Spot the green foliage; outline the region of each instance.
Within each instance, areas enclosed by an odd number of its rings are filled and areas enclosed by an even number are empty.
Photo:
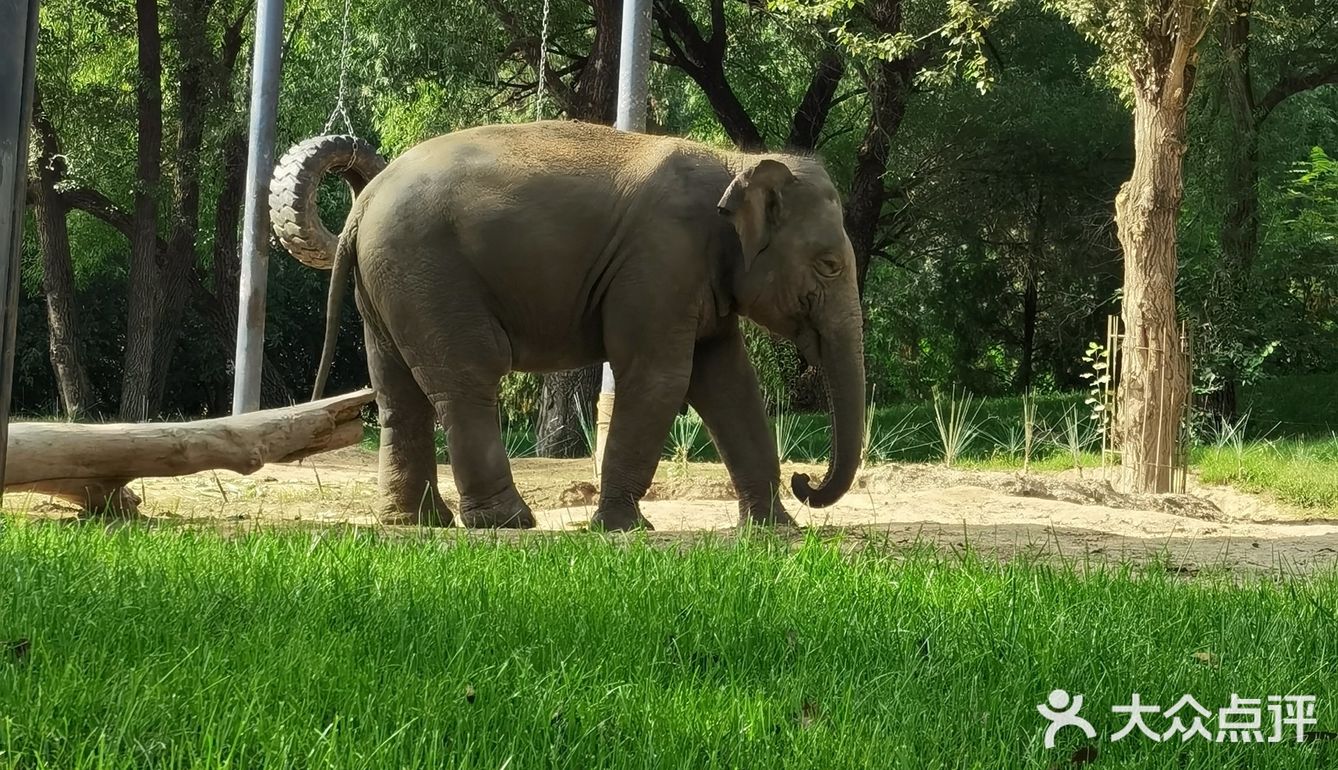
[[[542,386],[542,378],[537,374],[514,372],[504,376],[500,384],[498,398],[501,412],[507,424],[515,424],[524,425],[532,422],[539,410]]]
[[[1289,214],[1283,223],[1297,240],[1309,240],[1311,248],[1333,254],[1338,252],[1338,162],[1329,156],[1321,146],[1312,147],[1307,162],[1295,164],[1296,179],[1286,190]]]
[[[877,3],[872,0],[785,0],[767,7],[726,2],[724,79],[773,150],[783,148],[821,57],[835,50],[844,66],[817,149],[850,207],[850,183],[869,119],[871,77],[882,63],[914,64],[914,82],[897,125],[882,127],[893,139],[883,181],[888,192],[864,293],[868,379],[886,401],[919,401],[946,384],[989,398],[1020,392],[1063,393],[1083,386],[1080,342],[1100,335],[1103,317],[1115,307],[1120,270],[1110,218],[1112,201],[1129,168],[1129,116],[1095,73],[1110,73],[1109,52],[1129,50],[1123,33],[1145,20],[1150,1],[1009,0]],[[431,135],[482,123],[534,119],[534,72],[524,55],[539,37],[542,2],[372,0],[351,5],[347,104],[354,129],[391,157]],[[1317,88],[1280,105],[1260,132],[1261,249],[1235,339],[1198,337],[1196,382],[1208,388],[1222,372],[1244,371],[1244,381],[1333,370],[1338,338],[1338,286],[1333,148],[1338,141],[1336,89]],[[135,188],[135,30],[133,6],[97,7],[75,0],[44,2],[38,81],[70,167],[69,186],[94,188],[128,211]],[[128,243],[123,235],[80,211],[69,217],[81,351],[102,412],[116,408],[125,345]],[[1224,130],[1219,54],[1204,40],[1194,116],[1205,140],[1191,143],[1181,255],[1181,307],[1198,317],[1219,259]],[[288,4],[278,149],[322,130],[339,93],[343,0]],[[328,278],[276,250],[270,254],[267,354],[292,399],[304,395],[315,367]],[[216,308],[196,291],[188,308],[166,388],[166,413],[194,416],[228,411],[232,373],[208,317]],[[252,20],[247,18],[231,82],[208,97],[196,252],[198,287],[211,291],[216,207],[223,184],[222,142],[245,124]],[[26,232],[14,405],[23,414],[49,414],[59,409],[46,332],[41,255],[30,219]],[[1257,87],[1287,72],[1288,52],[1330,42],[1330,18],[1319,9],[1270,1],[1255,3]],[[713,101],[683,70],[656,63],[651,68],[652,129],[729,147]],[[765,391],[789,409],[806,368],[793,346],[748,326],[747,345]],[[588,54],[595,32],[589,3],[553,0],[549,36],[553,67],[565,72]],[[178,46],[171,3],[164,8],[164,175],[176,169]],[[332,391],[367,383],[358,315],[348,306],[341,319]],[[538,378],[513,374],[499,390],[507,430],[524,428],[536,411]],[[206,38],[216,48],[243,4],[212,3]],[[341,184],[329,183],[318,201],[324,221],[338,226],[349,204]],[[913,456],[933,415],[919,413],[902,427],[919,433],[889,455]],[[826,431],[794,430],[805,439],[795,456],[824,454]],[[1037,298],[1032,345],[1025,347],[1028,286]],[[710,23],[706,2],[684,3],[699,27]],[[170,184],[158,191],[161,211],[171,208]],[[991,432],[1012,446],[1011,432],[991,422]],[[874,431],[900,435],[880,417]],[[1022,382],[1023,358],[1032,361],[1030,382]]]
[[[699,439],[703,437],[703,423],[700,416],[691,406],[685,412],[676,416],[669,434],[670,459],[680,473],[686,472],[688,463],[699,453]]]
[[[962,79],[984,93],[994,84],[997,75],[988,62],[986,37],[1001,14],[1017,6],[1017,0],[987,0],[981,3],[958,0],[942,3],[905,1],[894,5],[874,0],[772,0],[769,9],[800,22],[825,28],[835,42],[855,60],[892,62],[914,58],[923,51],[932,50],[938,54],[938,60],[919,69],[918,80],[925,86],[947,87]]]
[[[797,373],[806,365],[794,344],[778,338],[752,322],[743,322],[743,329],[746,348],[757,375],[763,393],[767,394],[772,410],[789,407],[791,399],[790,389]]]

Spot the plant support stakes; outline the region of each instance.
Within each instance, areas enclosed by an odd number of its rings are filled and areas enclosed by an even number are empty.
[[[643,132],[645,128],[652,8],[651,0],[624,0],[620,35],[619,82],[615,128],[622,131]],[[603,366],[601,389],[597,409],[595,458],[596,474],[600,470],[613,408],[615,385],[611,366],[606,362]]]
[[[256,33],[253,56],[248,159],[242,245],[238,323],[233,401],[233,415],[259,409],[264,340],[265,308],[267,280],[269,225],[268,218],[268,190],[274,163],[275,120],[280,77],[284,0],[259,0],[256,19]]]
[[[14,352],[20,279],[19,269],[28,145],[28,132],[34,84],[34,61],[38,32],[38,0],[0,0],[0,480],[3,480],[8,438],[8,421],[14,363]]]

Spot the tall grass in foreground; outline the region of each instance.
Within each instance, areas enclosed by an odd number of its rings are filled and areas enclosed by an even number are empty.
[[[1186,580],[1156,568],[1062,568],[871,548],[850,553],[812,538],[797,548],[762,537],[659,550],[644,541],[573,536],[523,538],[516,546],[446,537],[394,542],[368,536],[289,534],[224,538],[178,530],[11,525],[0,528],[0,641],[0,726],[0,768],[520,768],[767,767],[812,768],[1064,768],[1081,737],[1064,730],[1058,749],[1044,750],[1038,705],[1054,687],[1085,694],[1101,768],[1319,768],[1338,760],[1338,742],[1299,745],[1108,741],[1124,721],[1109,710],[1135,692],[1164,708],[1186,693],[1215,710],[1231,698],[1304,692],[1319,697],[1319,730],[1338,727],[1338,573],[1282,582],[1209,576]]]

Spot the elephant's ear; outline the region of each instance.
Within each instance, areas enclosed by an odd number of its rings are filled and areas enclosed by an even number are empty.
[[[750,268],[754,259],[769,243],[772,232],[779,222],[782,190],[796,180],[793,173],[784,163],[771,159],[763,159],[736,176],[726,189],[717,206],[721,214],[729,218],[738,233],[743,253],[745,270]]]

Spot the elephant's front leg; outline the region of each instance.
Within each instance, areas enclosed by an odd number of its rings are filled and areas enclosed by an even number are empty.
[[[728,470],[739,497],[740,523],[751,522],[760,524],[794,526],[796,524],[779,499],[780,477],[777,447],[765,411],[755,371],[748,358],[741,331],[736,326],[719,337],[699,342],[694,357],[693,371],[688,392],[688,400],[702,418]]]
[[[638,528],[654,529],[639,511],[639,502],[649,489],[672,423],[685,396],[689,375],[686,350],[681,362],[638,361],[632,365],[615,369],[616,397],[600,473],[601,481],[600,501],[590,526],[595,529],[622,531]]]

